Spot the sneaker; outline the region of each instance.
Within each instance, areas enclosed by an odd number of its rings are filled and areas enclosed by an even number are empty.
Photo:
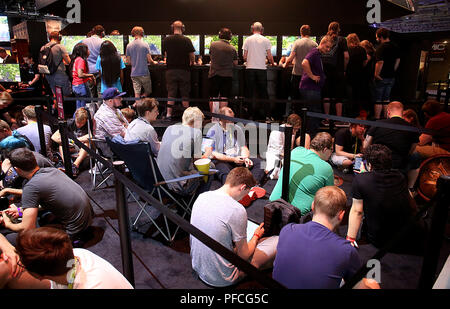
[[[329,120],[327,119],[325,119],[321,121],[322,125],[325,126],[329,126]]]

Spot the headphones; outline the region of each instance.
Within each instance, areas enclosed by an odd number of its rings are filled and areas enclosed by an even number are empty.
[[[254,24],[257,22],[255,22],[251,25],[250,32],[253,33],[254,29]],[[261,26],[261,31],[260,31],[262,35],[264,32],[264,28],[265,27]]]
[[[174,22],[170,25],[171,32],[173,35],[174,31],[174,24],[176,21]],[[181,30],[183,34],[185,31],[185,26],[183,22],[182,25]]]

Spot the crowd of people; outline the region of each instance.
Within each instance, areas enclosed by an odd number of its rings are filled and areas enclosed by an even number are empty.
[[[311,216],[308,223],[285,225],[279,235],[266,235],[263,222],[249,236],[247,211],[240,201],[269,178],[277,181],[268,198],[273,202],[283,197],[284,132],[270,132],[265,160],[251,151],[243,128],[233,121],[234,111],[224,102],[210,105],[212,110],[225,117],[211,122],[207,130],[201,132],[207,119],[198,107],[189,106],[190,76],[189,69],[195,61],[193,43],[183,34],[185,27],[180,20],[170,25],[174,34],[164,38],[163,49],[167,63],[166,79],[169,99],[180,93],[185,107],[181,122],[168,126],[160,139],[152,124],[159,116],[159,102],[151,97],[152,85],[147,64],[154,63],[148,45],[142,42],[144,31],[140,26],[132,29],[134,40],[126,50],[127,62],[131,63],[135,104],[124,109],[122,87],[124,62],[111,42],[102,40],[105,34],[103,27],[95,26],[90,36],[75,46],[71,58],[61,43],[60,33],[50,33],[50,42],[41,49],[53,54],[54,72],[44,75],[53,91],[56,85],[63,86],[64,95],[74,92],[79,99],[69,128],[85,146],[97,148],[102,155],[110,159],[114,154],[106,143],[106,138],[119,138],[123,143],[148,142],[163,179],[168,180],[197,173],[194,163],[197,159],[210,159],[211,167],[218,171],[205,182],[202,177],[168,183],[168,187],[182,196],[195,194],[190,223],[259,269],[273,268],[273,278],[289,288],[338,288],[353,276],[361,266],[357,241],[362,238],[380,249],[419,211],[414,199],[420,162],[436,154],[450,154],[450,114],[442,111],[439,101],[429,100],[421,108],[427,120],[423,127],[430,130],[425,133],[390,129],[382,125],[401,125],[409,128],[420,127],[419,116],[412,110],[405,110],[402,103],[389,100],[399,62],[399,54],[386,29],[379,29],[376,35],[381,44],[375,51],[369,42],[360,42],[355,33],[343,39],[338,22],[331,23],[327,34],[316,43],[310,39],[310,26],[302,25],[301,33],[284,65],[294,64],[292,74],[293,98],[305,99],[310,110],[328,113],[334,103],[337,115],[342,115],[348,86],[359,121],[367,118],[359,112],[372,103],[375,119],[383,118],[382,109],[386,107],[385,117],[371,127],[355,123],[332,134],[321,131],[321,123],[311,120],[306,132],[301,132],[301,118],[295,113],[290,114],[283,126],[292,126],[288,203],[300,210],[302,216]],[[2,188],[0,197],[8,197],[10,204],[2,213],[0,220],[5,229],[18,233],[15,248],[0,234],[0,287],[71,288],[132,288],[125,278],[107,262],[82,247],[90,233],[93,211],[89,197],[79,184],[61,172],[61,135],[44,125],[46,150],[41,149],[35,109],[32,105],[22,108],[22,120],[7,111],[13,97],[6,91],[1,93],[0,148],[2,152]],[[246,274],[191,235],[190,246],[193,269],[200,280],[212,287],[233,286],[245,278]],[[252,35],[245,40],[243,45],[247,84],[261,98],[267,98],[267,63],[275,65],[269,40],[263,36],[264,27],[256,21],[252,26]],[[237,60],[236,50],[230,45],[231,31],[224,27],[219,34],[220,40],[211,44],[211,64],[210,69],[211,97],[227,97],[231,92],[231,72]],[[427,231],[423,223],[418,222],[408,240],[394,250],[421,253]],[[352,206],[347,208],[347,194],[335,185],[335,168],[355,174],[352,181]],[[89,153],[71,145],[73,175],[77,176]],[[102,96],[102,102],[94,114],[85,106],[91,95]],[[347,211],[349,218],[346,238],[336,232]],[[169,101],[164,118],[171,119],[174,102]],[[250,111],[254,117],[265,108],[252,104]],[[380,287],[372,282],[363,281],[359,287]],[[212,180],[217,180],[221,188],[210,191]],[[71,81],[65,70],[65,65],[70,65]],[[270,105],[266,104],[266,115],[270,112]],[[49,229],[48,223],[58,227]]]

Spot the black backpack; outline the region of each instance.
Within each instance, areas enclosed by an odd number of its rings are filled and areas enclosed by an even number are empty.
[[[63,60],[61,57],[61,61],[56,65],[54,61],[53,54],[50,50],[58,43],[53,43],[53,44],[46,46],[45,46],[40,50],[39,55],[38,67],[39,73],[44,74],[53,75],[56,71]]]
[[[301,211],[296,207],[282,199],[278,199],[267,203],[264,207],[264,237],[269,236],[275,235],[279,235],[282,228],[286,225],[290,223],[301,223]]]

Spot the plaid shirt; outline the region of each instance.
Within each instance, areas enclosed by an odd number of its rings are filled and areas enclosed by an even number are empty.
[[[128,122],[119,109],[111,108],[104,103],[103,103],[95,114],[94,117],[95,122],[94,129],[94,135],[96,139],[105,140],[106,136],[114,137],[115,135],[122,134],[123,137],[126,131],[125,123],[128,127]]]

